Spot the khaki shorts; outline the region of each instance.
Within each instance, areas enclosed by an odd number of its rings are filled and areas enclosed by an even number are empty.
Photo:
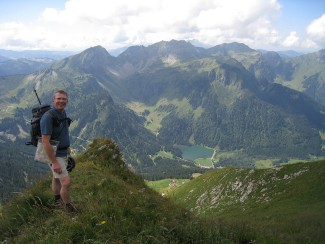
[[[56,157],[57,160],[61,168],[62,172],[59,174],[53,171],[52,166],[53,165],[49,164],[50,168],[51,168],[54,178],[63,178],[67,176],[69,176],[69,174],[66,168],[67,162],[67,158],[63,157]]]

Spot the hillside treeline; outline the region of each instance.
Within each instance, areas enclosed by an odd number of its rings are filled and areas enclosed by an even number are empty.
[[[22,144],[19,144],[2,141],[2,145],[0,148],[0,202],[4,202],[23,191],[31,186],[41,178],[46,176],[49,171],[49,167],[47,165],[35,162],[34,159],[33,151],[36,148],[29,146],[29,147]]]

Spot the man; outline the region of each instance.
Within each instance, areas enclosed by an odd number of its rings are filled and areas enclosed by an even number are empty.
[[[69,174],[66,168],[67,160],[67,155],[71,153],[69,133],[69,120],[66,115],[65,108],[68,103],[68,93],[62,90],[57,90],[54,94],[52,101],[53,108],[46,112],[42,117],[40,123],[42,138],[42,142],[45,150],[51,162],[50,166],[53,174],[52,183],[51,187],[55,196],[55,200],[57,204],[62,201],[66,209],[70,212],[76,210],[72,204],[71,205],[70,188],[71,182]],[[51,144],[51,140],[59,141],[56,154]]]

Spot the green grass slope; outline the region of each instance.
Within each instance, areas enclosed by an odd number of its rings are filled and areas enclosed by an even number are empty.
[[[230,223],[238,223],[239,221],[248,226],[252,227],[265,240],[272,240],[276,243],[325,243],[325,160],[308,163],[300,163],[278,167],[270,169],[249,169],[227,168],[211,171],[180,187],[175,190],[170,197],[175,200],[175,202],[200,216],[209,216],[213,218],[223,219]]]
[[[78,157],[78,163],[71,175],[72,179],[72,196],[78,212],[73,214],[67,212],[63,209],[53,208],[53,198],[50,189],[50,177],[46,177],[28,190],[10,201],[0,209],[0,243],[247,243],[251,240],[256,240],[254,233],[245,227],[236,225],[230,226],[210,219],[196,217],[187,210],[181,207],[147,187],[144,180],[130,171],[124,162],[118,146],[109,139],[95,139],[88,150]]]

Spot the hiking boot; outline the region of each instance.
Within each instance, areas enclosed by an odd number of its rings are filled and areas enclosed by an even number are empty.
[[[79,211],[75,208],[76,207],[71,204],[73,203],[68,203],[66,204],[65,205],[65,210],[70,213],[75,213]]]
[[[55,200],[55,202],[53,204],[53,208],[62,208],[64,205],[63,201],[60,199],[59,200]]]

